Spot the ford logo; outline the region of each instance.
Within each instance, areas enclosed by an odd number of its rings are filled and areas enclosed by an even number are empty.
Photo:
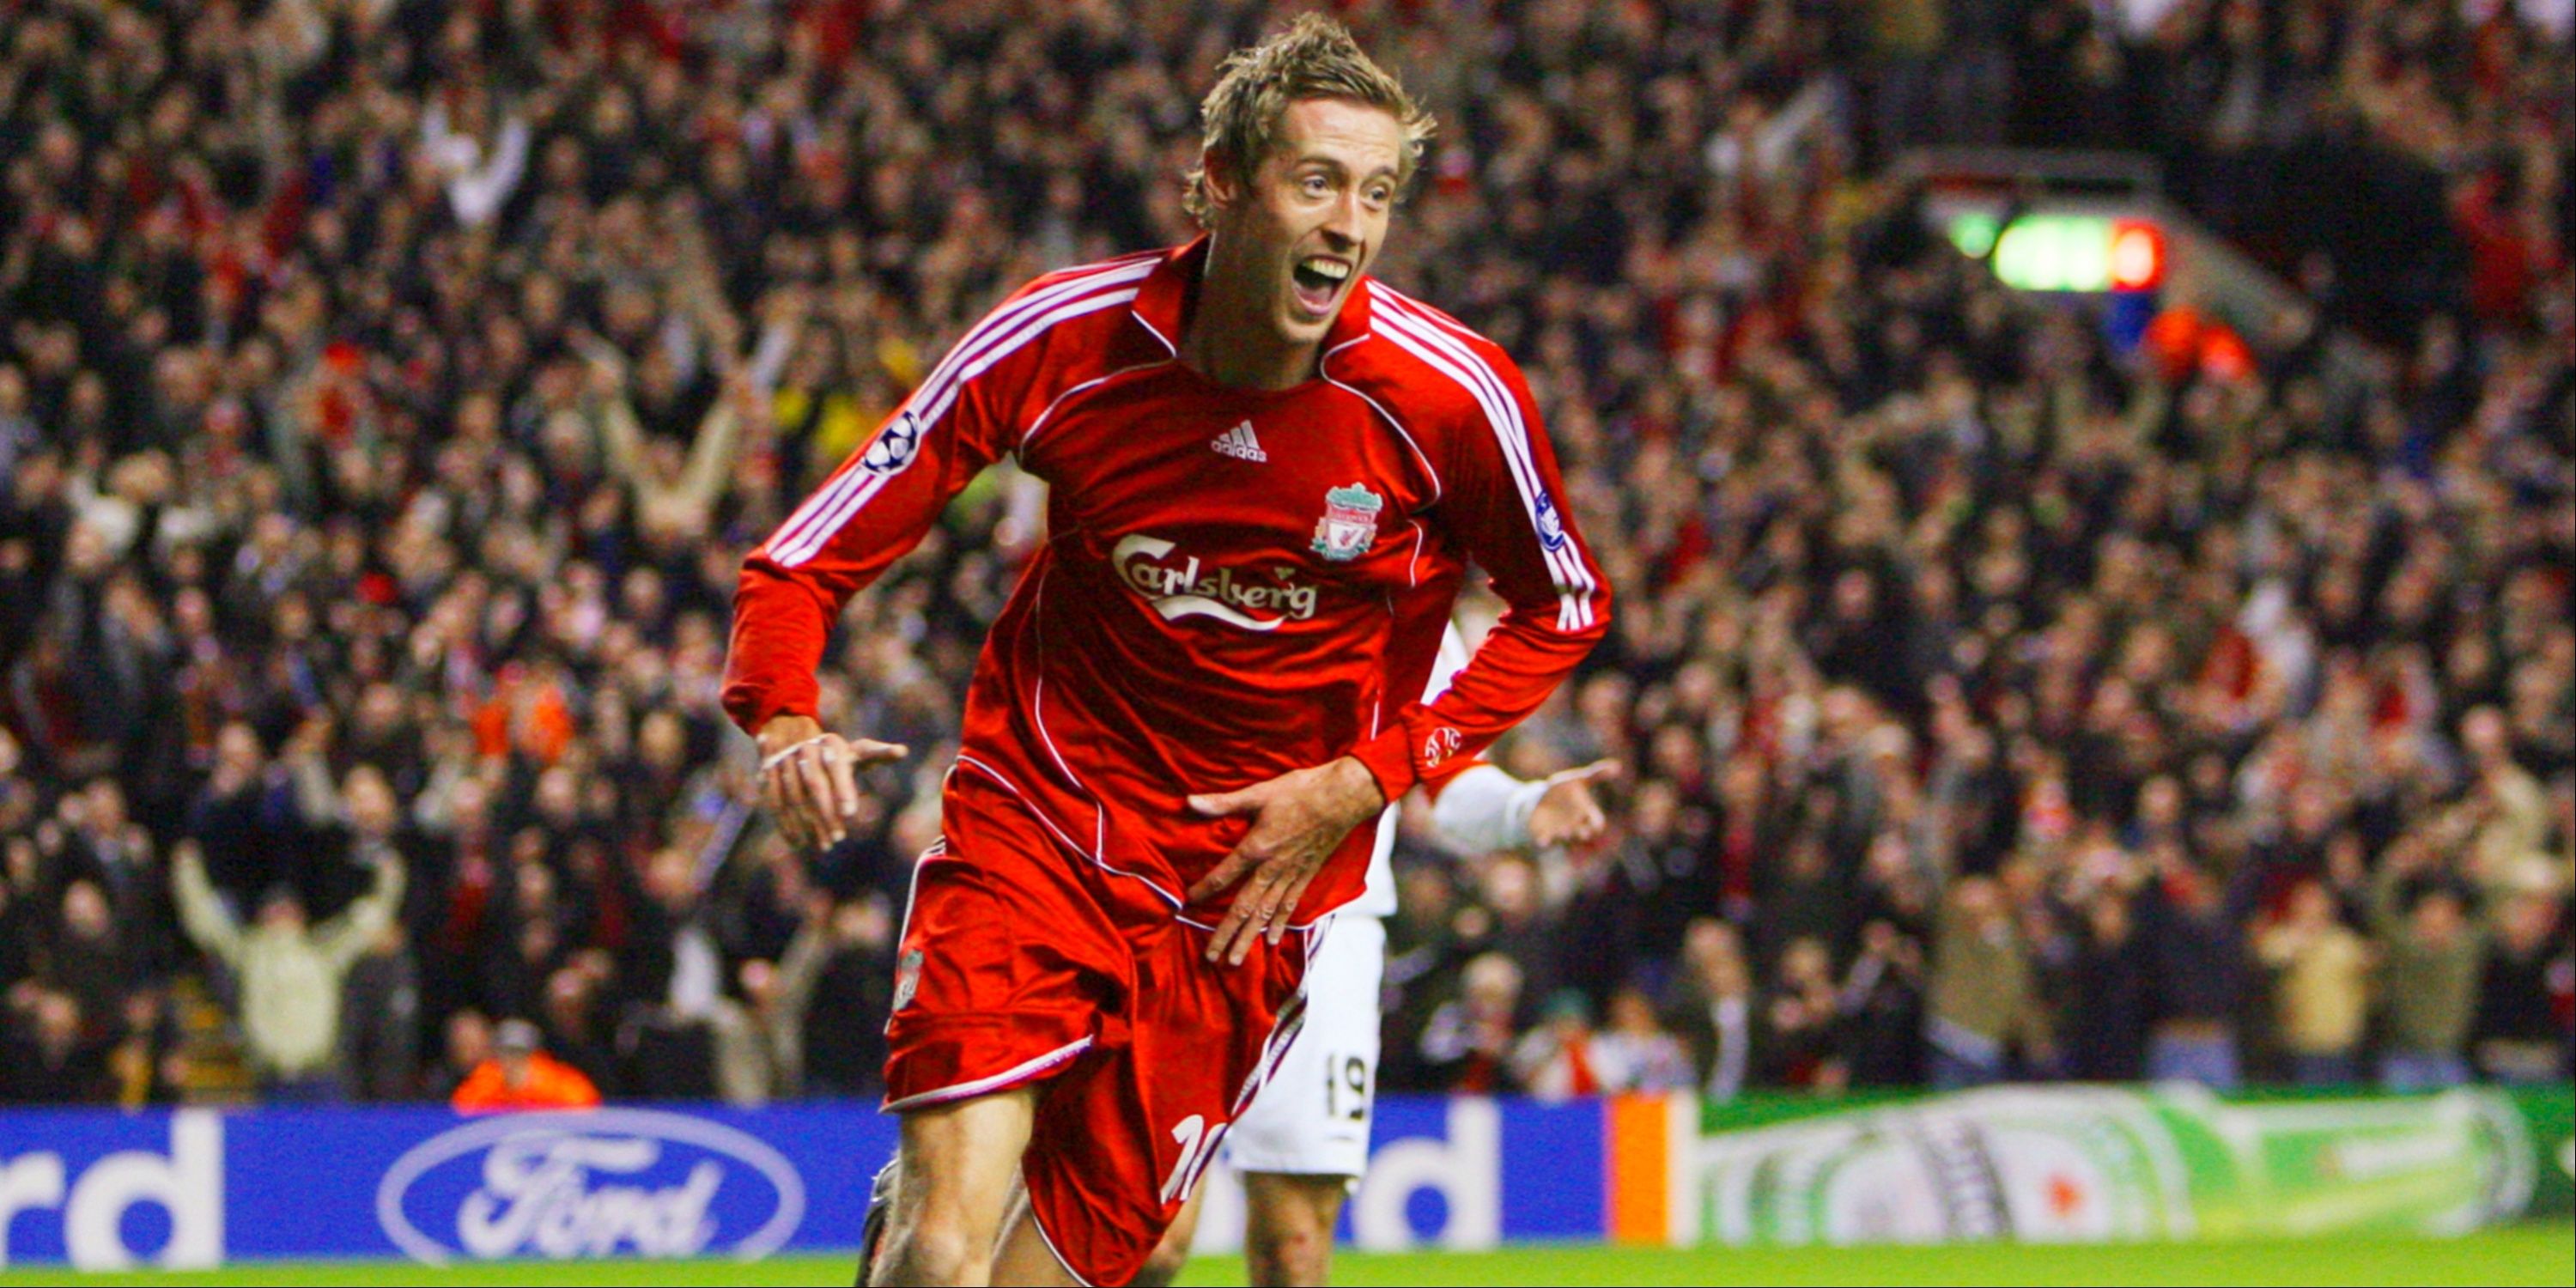
[[[382,1229],[405,1254],[428,1264],[516,1257],[685,1256],[721,1251],[749,1261],[774,1252],[794,1234],[806,1211],[805,1187],[795,1168],[771,1146],[734,1128],[686,1115],[642,1109],[604,1109],[584,1112],[519,1114],[483,1119],[448,1130],[410,1149],[387,1170],[376,1193],[376,1212]]]

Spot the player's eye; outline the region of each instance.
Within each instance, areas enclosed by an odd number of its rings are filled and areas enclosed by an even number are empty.
[[[1305,193],[1311,196],[1325,196],[1329,190],[1329,184],[1321,175],[1309,175],[1302,182],[1302,187]]]
[[[1392,189],[1382,185],[1376,185],[1367,190],[1366,200],[1374,207],[1384,207],[1392,201]]]

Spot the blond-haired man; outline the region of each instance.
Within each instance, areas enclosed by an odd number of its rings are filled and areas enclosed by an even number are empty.
[[[1144,1262],[1301,1023],[1307,965],[1335,910],[1361,893],[1372,839],[1360,826],[1415,784],[1448,777],[1544,700],[1607,628],[1601,573],[1558,509],[1553,456],[1518,371],[1491,342],[1368,278],[1430,122],[1338,25],[1312,16],[1227,61],[1206,103],[1207,141],[1188,196],[1208,235],[1185,246],[1046,275],[1016,293],[967,336],[859,452],[744,563],[725,705],[762,746],[764,796],[794,836],[832,839],[858,804],[853,768],[902,756],[903,748],[823,730],[815,718],[815,669],[837,609],[920,537],[955,492],[1005,453],[1050,485],[1050,533],[988,637],[969,692],[959,756],[942,795],[942,838],[918,865],[899,955],[886,1084],[902,1135],[866,1240],[875,1282],[1128,1282]],[[1509,611],[1444,695],[1420,701],[1466,565],[1488,570]]]

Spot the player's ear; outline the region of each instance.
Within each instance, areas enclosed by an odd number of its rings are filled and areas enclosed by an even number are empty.
[[[1243,189],[1242,176],[1235,166],[1233,155],[1221,149],[1212,147],[1204,150],[1201,159],[1204,189],[1210,206],[1219,209],[1232,207],[1241,197]]]

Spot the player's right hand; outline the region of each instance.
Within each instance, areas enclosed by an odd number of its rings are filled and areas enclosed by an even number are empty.
[[[908,756],[908,747],[865,739],[850,740],[826,731],[811,717],[781,714],[764,725],[757,738],[761,756],[760,789],[763,805],[772,810],[790,843],[816,849],[846,839],[848,820],[855,815],[861,802],[856,777],[857,770]]]
[[[1604,759],[1578,768],[1562,771],[1546,779],[1547,788],[1532,812],[1528,825],[1531,841],[1542,848],[1586,843],[1598,837],[1606,826],[1606,817],[1591,785],[1594,780],[1615,776],[1622,767],[1616,759]]]

